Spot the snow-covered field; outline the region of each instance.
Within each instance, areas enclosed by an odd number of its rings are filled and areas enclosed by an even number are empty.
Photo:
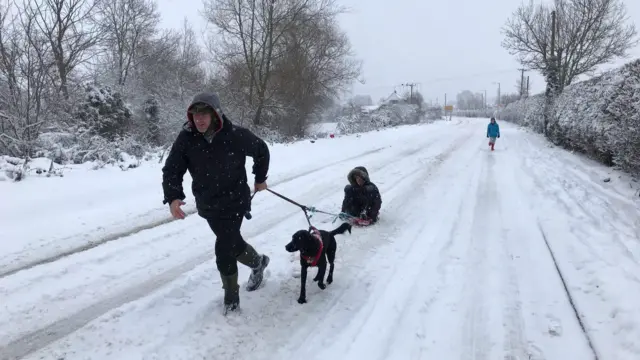
[[[485,135],[486,119],[455,119],[364,134],[272,147],[271,188],[301,202],[330,212],[339,209],[347,172],[354,166],[365,165],[384,196],[380,223],[339,236],[334,282],[323,292],[309,279],[306,304],[298,305],[299,280],[291,275],[299,268],[296,257],[283,250],[294,231],[308,227],[298,208],[266,192],[255,196],[252,220],[244,222],[243,234],[258,250],[272,256],[265,287],[254,293],[241,292],[242,314],[224,318],[221,314],[222,289],[213,258],[214,237],[204,220],[193,214],[182,221],[168,221],[168,208],[162,204],[160,165],[147,163],[134,170],[71,171],[63,178],[28,178],[22,183],[1,182],[0,315],[0,359],[365,359],[590,359],[613,360],[640,359],[640,209],[628,184],[611,170],[546,144],[540,137],[503,122],[495,153],[488,151]],[[320,213],[312,218],[317,226],[329,230],[339,225]],[[239,275],[244,283],[250,272],[241,266]],[[187,176],[188,205],[194,205]]]

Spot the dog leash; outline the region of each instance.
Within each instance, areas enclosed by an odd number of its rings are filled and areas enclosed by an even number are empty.
[[[308,213],[319,213],[329,215],[334,217],[333,222],[334,222],[338,219],[357,219],[357,217],[342,212],[339,214],[319,210],[314,207],[305,206],[277,192],[268,188],[264,189],[276,196],[300,208],[303,212],[308,223],[311,228],[315,228],[311,223],[310,218],[313,216]],[[250,212],[246,212],[245,216],[248,220],[252,218]],[[251,196],[251,200],[252,200],[256,193]]]
[[[289,198],[274,191],[268,188],[266,190],[273,194],[273,195],[277,196],[286,201],[296,206],[300,207],[303,212],[308,223],[311,228],[314,228],[312,224],[311,223],[310,218],[311,216],[307,212],[312,210],[312,209],[304,205],[302,205]]]

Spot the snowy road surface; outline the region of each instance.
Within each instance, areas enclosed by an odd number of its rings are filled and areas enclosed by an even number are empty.
[[[347,172],[354,166],[365,165],[384,196],[380,223],[339,236],[334,282],[323,291],[308,280],[306,305],[298,305],[299,280],[291,275],[298,270],[297,258],[283,250],[294,231],[307,227],[301,211],[268,193],[259,193],[254,201],[253,219],[243,224],[243,235],[259,250],[272,256],[265,287],[254,293],[241,292],[242,314],[227,318],[220,316],[222,289],[213,258],[213,236],[204,221],[196,215],[143,230],[58,259],[54,253],[87,245],[79,229],[67,224],[66,230],[46,228],[47,219],[30,218],[19,234],[18,216],[0,220],[12,235],[26,234],[0,252],[5,269],[16,269],[35,260],[42,263],[0,277],[0,359],[340,359],[577,359],[640,359],[640,274],[639,209],[631,190],[620,185],[617,176],[610,184],[601,181],[610,170],[546,144],[542,139],[503,122],[495,153],[488,151],[484,119],[455,119],[451,121],[294,145],[273,152],[274,170],[269,178],[273,189],[305,204],[333,212],[339,208]],[[143,215],[159,211],[160,172],[138,170],[112,175],[112,187],[132,176],[148,186],[130,186],[122,196],[155,201],[118,214],[112,209],[103,232],[89,236],[96,242],[126,222],[127,217],[142,223]],[[330,230],[338,225],[320,214],[313,216],[317,226]],[[56,244],[45,240],[50,232],[72,244]],[[58,219],[82,217],[80,208],[77,215],[57,214]],[[240,277],[244,283],[250,272],[241,266]],[[86,194],[100,186],[85,182]],[[160,216],[146,221],[167,222]],[[87,216],[85,223],[100,224]]]

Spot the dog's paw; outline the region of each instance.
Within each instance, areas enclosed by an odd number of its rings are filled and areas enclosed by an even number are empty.
[[[326,289],[326,285],[324,283],[320,282],[319,281],[318,286],[319,288],[323,290]]]
[[[297,299],[299,300],[297,300],[299,304],[303,304],[307,302],[306,299],[307,298],[301,297],[299,298]]]
[[[333,278],[334,277],[330,276],[326,278],[328,279],[326,280],[328,284],[331,284],[333,282]]]

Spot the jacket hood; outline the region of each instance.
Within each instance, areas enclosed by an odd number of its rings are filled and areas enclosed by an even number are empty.
[[[219,98],[216,93],[208,92],[202,92],[196,95],[195,95],[190,104],[188,108],[189,112],[194,106],[198,104],[202,104],[206,105],[220,114],[223,113],[221,105]]]
[[[193,111],[197,108],[201,109],[202,112],[204,107],[204,111],[211,113],[212,118],[212,122],[209,128],[204,135],[206,139],[210,142],[217,133],[230,124],[229,120],[224,115],[221,106],[219,98],[215,93],[209,92],[203,92],[194,96],[187,110],[187,123],[183,125],[184,130],[192,131],[195,129],[195,125],[193,121]]]
[[[357,186],[356,177],[356,176],[360,176],[365,182],[366,183],[370,183],[370,180],[368,172],[366,168],[362,166],[358,166],[351,170],[348,174],[348,179],[349,183],[353,186]]]

